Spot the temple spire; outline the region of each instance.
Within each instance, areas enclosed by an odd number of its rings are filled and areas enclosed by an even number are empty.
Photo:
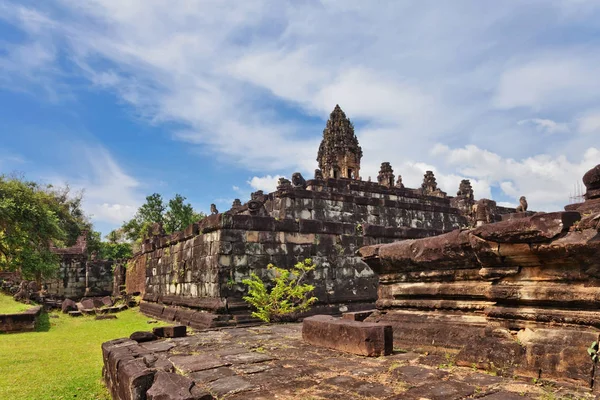
[[[362,156],[362,150],[359,145],[358,140],[354,132],[354,127],[352,123],[346,116],[340,106],[336,104],[335,109],[331,112],[330,117],[323,132],[323,139],[320,146],[317,159],[320,168],[325,179],[332,178],[336,179],[340,178],[359,179],[360,163]]]

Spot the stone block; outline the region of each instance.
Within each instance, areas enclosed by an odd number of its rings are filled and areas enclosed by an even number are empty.
[[[187,333],[187,327],[182,325],[174,326],[158,327],[153,329],[153,332],[156,336],[166,338],[170,338],[185,337]]]
[[[366,311],[350,312],[342,314],[342,319],[361,322],[363,321],[371,315],[375,310],[368,310]]]
[[[318,315],[304,319],[302,329],[302,336],[304,341],[313,345],[323,347],[329,348],[354,354],[372,357],[391,354],[393,350],[393,333],[391,325],[374,323],[360,322],[340,319],[324,315]]]

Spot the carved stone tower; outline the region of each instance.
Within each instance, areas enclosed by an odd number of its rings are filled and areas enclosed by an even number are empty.
[[[332,178],[336,179],[341,178],[356,179],[360,179],[360,163],[362,156],[362,151],[355,134],[353,125],[339,106],[337,104],[330,115],[330,117],[323,132],[323,139],[320,145],[317,159],[324,179]]]
[[[377,180],[380,185],[386,186],[390,188],[394,186],[394,179],[395,177],[390,162],[383,162],[381,165]]]

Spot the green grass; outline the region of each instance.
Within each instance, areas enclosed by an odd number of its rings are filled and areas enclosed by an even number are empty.
[[[29,305],[15,301],[12,297],[2,293],[0,293],[0,314],[7,314],[20,313],[25,311],[33,307],[33,305]]]
[[[0,334],[0,399],[23,400],[57,400],[61,399],[94,400],[110,400],[109,395],[101,380],[102,359],[101,344],[109,340],[129,336],[133,331],[148,330],[162,324],[146,324],[149,318],[134,309],[116,314],[117,320],[96,320],[92,317],[87,316],[75,318],[56,312],[50,314],[59,318],[50,318],[48,314],[42,315],[36,332],[24,333]]]

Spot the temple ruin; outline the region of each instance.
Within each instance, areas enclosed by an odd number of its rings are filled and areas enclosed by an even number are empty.
[[[377,295],[378,279],[371,268],[355,254],[360,247],[402,240],[431,237],[476,224],[479,218],[486,223],[498,220],[516,210],[499,207],[490,199],[478,205],[468,181],[463,181],[458,196],[450,197],[439,189],[432,171],[425,172],[422,186],[416,189],[406,188],[400,178],[397,182],[390,162],[383,163],[376,183],[362,180],[360,174],[362,152],[352,124],[337,104],[326,124],[317,158],[319,167],[313,179],[306,180],[300,173],[294,173],[291,180],[282,177],[274,193],[255,192],[246,203],[236,200],[230,210],[219,214],[214,206],[210,216],[180,232],[168,236],[156,235],[144,241],[141,251],[130,261],[127,271],[127,292],[143,294],[142,311],[154,317],[177,321],[196,328],[229,325],[250,321],[248,305],[241,299],[246,291],[242,281],[253,272],[264,278],[267,274],[267,265],[271,263],[288,269],[301,259],[310,258],[318,265],[308,282],[316,286],[314,295],[320,300],[311,312],[332,314],[373,308]]]

